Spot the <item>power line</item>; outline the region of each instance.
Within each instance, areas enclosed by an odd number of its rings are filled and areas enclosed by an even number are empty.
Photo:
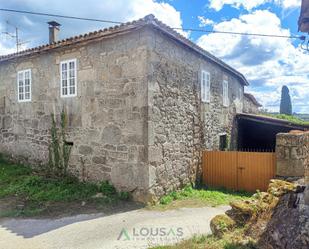
[[[269,37],[278,38],[299,39],[303,40],[306,38],[303,36],[297,36],[291,35],[293,36],[277,35],[266,34],[254,33],[248,33],[236,32],[224,31],[212,30],[198,29],[190,28],[172,27],[172,29],[177,30],[189,31],[194,32],[212,33],[225,34],[237,35],[250,36],[254,36]],[[106,23],[115,24],[123,24],[123,22],[115,21],[100,19],[87,18],[83,17],[71,16],[54,14],[37,12],[28,11],[11,9],[1,8],[0,7],[0,11],[10,12],[23,14],[38,15],[43,16],[56,17],[70,19],[86,21],[90,21]]]
[[[106,20],[89,18],[80,17],[63,15],[54,14],[37,12],[27,11],[21,10],[7,9],[1,8],[0,11],[10,12],[26,14],[35,15],[48,16],[53,17],[57,17],[62,18],[79,20],[90,21],[101,22],[105,23],[118,24],[122,24],[122,22]]]
[[[299,39],[303,39],[303,37],[301,36],[294,36],[276,35],[265,34],[255,33],[251,33],[233,32],[225,31],[207,30],[201,29],[183,28],[174,28],[172,29],[187,31],[199,32],[210,33],[228,34],[240,35],[249,36],[258,36],[267,37],[282,38]]]

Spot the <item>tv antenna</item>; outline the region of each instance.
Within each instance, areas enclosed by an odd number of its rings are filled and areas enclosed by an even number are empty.
[[[6,30],[6,31],[0,33],[2,33],[10,37],[10,38],[14,38],[16,43],[16,52],[19,52],[20,50],[20,46],[28,42],[22,42],[19,37],[19,30],[17,26],[16,28],[16,26],[12,24],[7,20],[6,22],[7,26],[10,26],[14,28],[15,29],[15,33],[12,33],[8,31],[8,27]]]

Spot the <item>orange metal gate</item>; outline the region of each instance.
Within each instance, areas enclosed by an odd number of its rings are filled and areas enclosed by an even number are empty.
[[[276,157],[275,153],[261,152],[243,152],[207,151],[203,151],[203,180],[204,184],[214,187],[224,187],[229,189],[251,191],[256,191],[257,189],[264,191],[267,189],[270,179],[274,178],[275,174],[276,161]]]

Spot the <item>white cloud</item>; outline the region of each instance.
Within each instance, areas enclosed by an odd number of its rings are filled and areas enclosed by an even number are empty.
[[[202,27],[209,26],[207,25],[212,26],[216,23],[212,20],[207,18],[206,18],[202,16],[198,16],[198,18],[200,22],[199,26]]]
[[[221,10],[222,9],[224,5],[230,5],[233,7],[238,8],[242,7],[248,10],[250,10],[257,7],[258,6],[270,1],[272,0],[210,0],[209,7],[214,9],[217,11]]]
[[[209,7],[215,9],[216,11],[220,11],[224,6],[225,5],[229,5],[233,7],[238,9],[241,7],[249,11],[255,8],[266,3],[274,3],[278,5],[284,9],[289,9],[297,7],[300,7],[301,3],[301,0],[210,0]]]
[[[87,4],[82,0],[66,0],[68,1],[56,0],[52,1],[46,0],[12,0],[2,3],[1,7],[6,8],[32,10],[39,12],[46,12],[56,14],[82,17],[86,17],[116,21],[125,22],[141,18],[149,14],[154,14],[159,20],[172,27],[182,27],[182,22],[180,14],[172,5],[154,0],[106,0],[102,1],[94,0],[87,0]],[[96,22],[80,21],[69,19],[31,15],[17,15],[10,13],[2,12],[0,18],[0,23],[5,23],[6,19],[20,28],[20,36],[23,41],[30,41],[26,46],[31,47],[47,43],[48,39],[48,32],[46,21],[55,20],[62,24],[60,35],[60,39],[99,29],[112,25]],[[12,38],[9,45],[4,46],[1,38],[0,54],[5,54],[9,52],[6,47],[14,47],[14,41]],[[187,32],[181,32],[183,35],[188,36]]]
[[[16,39],[9,36],[11,35],[6,34],[8,31],[5,26],[0,24],[0,55],[3,54],[7,54],[16,52],[16,44],[11,41]],[[13,35],[15,35],[15,33],[10,34]]]
[[[244,74],[251,83],[250,90],[254,92],[259,100],[266,106],[270,106],[278,103],[280,94],[281,87],[284,83],[290,87],[296,110],[300,110],[300,106],[309,99],[309,85],[308,71],[309,55],[299,48],[294,46],[289,39],[251,36],[246,36],[232,35],[228,36],[219,34],[208,34],[200,37],[197,41],[199,45],[225,61]],[[290,35],[289,30],[281,27],[281,21],[275,14],[267,10],[257,10],[250,14],[241,15],[239,18],[235,18],[214,25],[214,30],[233,31],[248,33],[262,33],[267,34]],[[307,108],[309,113],[309,105]]]
[[[301,6],[301,0],[275,0],[275,4],[276,3],[281,6],[281,7],[285,9],[289,9],[299,7]]]

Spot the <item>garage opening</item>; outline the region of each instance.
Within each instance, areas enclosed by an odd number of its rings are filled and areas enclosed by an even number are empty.
[[[238,151],[251,151],[270,152],[274,152],[276,147],[276,134],[280,133],[284,133],[288,132],[292,130],[309,130],[309,126],[297,125],[285,120],[282,120],[269,117],[249,114],[237,114],[237,120],[238,134],[237,145]]]

